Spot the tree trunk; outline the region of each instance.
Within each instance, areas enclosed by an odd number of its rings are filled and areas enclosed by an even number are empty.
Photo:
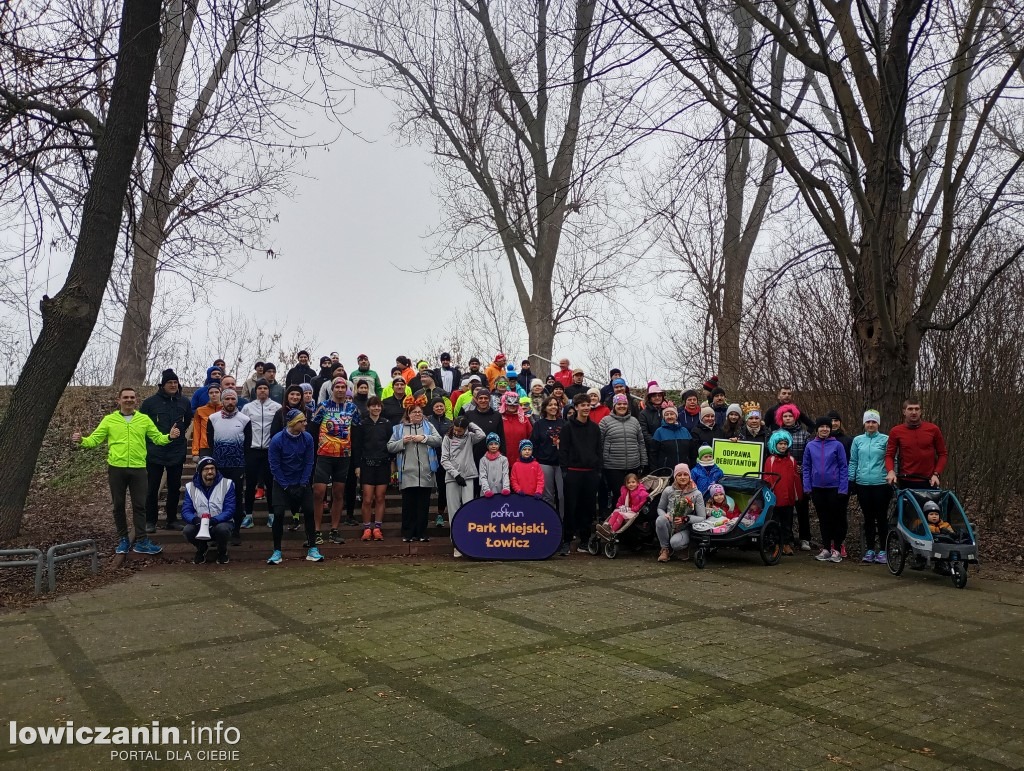
[[[913,393],[922,337],[913,326],[909,327],[900,336],[896,348],[885,344],[879,331],[879,320],[862,312],[855,320],[854,329],[861,367],[860,375],[864,408],[878,409],[882,416],[882,430],[901,421],[902,402]]]
[[[98,142],[96,158],[84,204],[79,237],[66,282],[55,297],[41,300],[42,328],[21,373],[0,427],[0,508],[0,543],[12,539],[19,532],[25,503],[38,454],[51,417],[92,334],[113,265],[130,175],[147,113],[150,83],[153,76],[159,44],[161,0],[126,0],[123,4],[116,66],[107,121]]]
[[[534,276],[534,294],[529,304],[521,304],[528,337],[529,355],[533,371],[546,373],[555,368],[551,362],[556,331],[556,325],[553,319],[553,303],[551,291],[551,276],[545,281]]]

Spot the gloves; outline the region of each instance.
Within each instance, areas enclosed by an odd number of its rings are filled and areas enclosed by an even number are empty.
[[[517,491],[517,495],[523,496],[527,495],[525,491]]]
[[[457,475],[454,480],[460,487],[465,487],[467,483],[466,479],[461,475]]]
[[[484,492],[484,497],[489,498],[493,497],[494,496],[494,492],[490,490]]]
[[[503,489],[501,492],[502,495],[506,496],[510,494],[510,490],[508,489]]]
[[[543,498],[543,493],[538,492],[533,495],[534,498],[539,500]]]

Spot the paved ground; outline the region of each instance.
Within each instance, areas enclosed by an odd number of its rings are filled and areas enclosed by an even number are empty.
[[[800,557],[769,569],[742,554],[723,558],[701,573],[688,564],[575,556],[568,559],[526,564],[295,564],[278,569],[230,567],[143,573],[126,582],[0,618],[0,706],[18,724],[143,725],[158,719],[163,726],[214,725],[219,719],[240,731],[239,762],[179,764],[184,767],[343,768],[701,767],[712,768],[1024,768],[1023,585],[973,579],[963,592],[936,576],[911,573],[895,579],[881,566],[821,565]],[[111,767],[109,747],[11,747],[3,726],[0,767]]]

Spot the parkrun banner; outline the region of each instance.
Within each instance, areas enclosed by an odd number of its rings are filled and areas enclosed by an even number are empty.
[[[733,442],[721,439],[713,439],[713,446],[714,460],[726,476],[741,476],[749,472],[761,472],[763,463],[764,445],[758,442],[749,442],[743,441]]]
[[[487,560],[542,560],[553,556],[560,546],[562,538],[562,526],[557,512],[543,500],[515,494],[504,496],[499,494],[490,498],[482,497],[466,503],[456,513],[451,524],[451,535],[455,548],[468,557]]]

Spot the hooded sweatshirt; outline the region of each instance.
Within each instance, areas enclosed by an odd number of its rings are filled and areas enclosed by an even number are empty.
[[[212,366],[207,369],[207,373],[204,385],[197,389],[192,395],[190,405],[193,413],[200,407],[206,405],[209,401],[208,389],[210,385],[215,384],[220,385],[220,378],[213,378],[211,374],[215,371],[221,371],[221,368]]]
[[[307,364],[298,363],[287,372],[285,386],[299,384],[305,382],[312,383],[317,376],[317,372]]]
[[[197,522],[204,514],[209,513],[211,518],[211,524],[230,523],[234,516],[236,504],[235,485],[218,471],[211,486],[207,487],[202,484],[201,470],[213,461],[204,458],[199,464],[190,482],[186,484],[182,510],[182,519],[189,524]]]
[[[315,455],[313,439],[305,429],[297,435],[293,435],[286,429],[274,435],[270,442],[268,456],[269,463],[274,480],[282,487],[307,484],[312,474]]]
[[[474,458],[473,448],[484,441],[486,435],[474,423],[470,423],[464,436],[458,438],[452,433],[447,434],[442,440],[440,462],[446,473],[445,478],[446,483],[455,481],[456,477],[461,475],[464,479],[476,479],[478,475],[478,466]]]

